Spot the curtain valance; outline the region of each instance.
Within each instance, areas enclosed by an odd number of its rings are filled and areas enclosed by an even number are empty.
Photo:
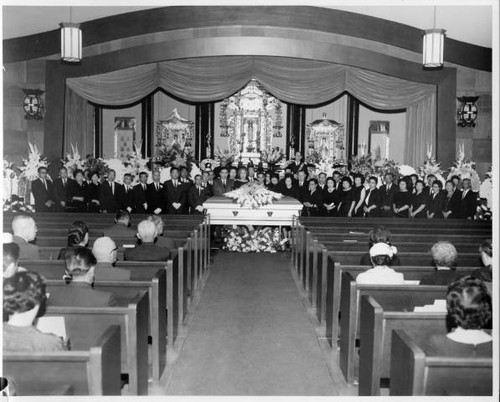
[[[346,90],[370,106],[382,109],[391,109],[406,108],[411,104],[420,102],[432,95],[436,86],[412,82],[356,68],[311,60],[271,57],[234,56],[230,57],[213,57],[168,61],[138,66],[97,75],[67,79],[67,85],[85,99],[98,104],[120,106],[138,101],[159,87],[182,99],[193,102],[207,102],[220,100],[233,94],[245,86],[251,78],[255,78],[271,93],[282,101],[295,104],[312,105],[326,102]]]
[[[371,107],[388,110],[407,108],[405,162],[411,165],[418,166],[423,162],[427,143],[435,144],[436,130],[435,96],[436,86],[413,82],[357,68],[312,60],[261,56],[225,56],[174,60],[138,66],[97,75],[67,79],[67,86],[86,100],[103,105],[119,106],[137,102],[158,88],[162,89],[173,95],[190,102],[209,102],[218,101],[230,96],[241,89],[254,77],[273,95],[284,102],[302,105],[313,105],[326,102],[346,91]]]

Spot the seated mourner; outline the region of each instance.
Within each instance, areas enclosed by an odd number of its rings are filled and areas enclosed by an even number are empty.
[[[456,270],[457,249],[449,242],[438,242],[432,246],[431,252],[434,264],[435,264],[436,270],[433,274],[427,275],[421,278],[420,285],[447,285],[457,279],[460,275]]]
[[[31,352],[52,351],[65,350],[62,339],[53,334],[44,333],[38,330],[33,324],[36,318],[43,315],[46,301],[45,284],[42,277],[35,272],[18,272],[4,280],[3,289],[3,302],[4,320],[7,320],[3,324],[3,351],[26,351]]]
[[[394,255],[394,248],[386,243],[377,243],[371,247],[370,252],[371,261],[372,261],[373,268],[359,274],[356,278],[356,284],[404,284],[404,278],[403,274],[397,272],[391,268],[389,266]]]
[[[65,256],[66,268],[66,272],[64,279],[67,285],[63,287],[56,287],[51,290],[50,301],[50,305],[67,306],[92,307],[103,307],[116,305],[116,298],[112,293],[103,291],[95,290],[92,285],[94,281],[94,272],[97,261],[90,250],[84,247],[78,246],[78,247],[67,249]]]

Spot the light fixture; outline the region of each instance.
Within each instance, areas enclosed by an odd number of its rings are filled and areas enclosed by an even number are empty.
[[[70,6],[70,22],[64,23],[60,23],[61,31],[61,59],[66,62],[72,63],[76,63],[81,61],[82,57],[82,32],[80,28],[80,24],[74,23],[72,21],[72,9]]]
[[[439,68],[443,66],[444,43],[445,35],[446,30],[442,29],[436,29],[436,5],[434,8],[434,25],[433,29],[429,29],[424,31],[423,40],[423,64],[425,68]]]

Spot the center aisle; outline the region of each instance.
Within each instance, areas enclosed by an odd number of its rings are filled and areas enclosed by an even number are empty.
[[[251,254],[218,252],[200,301],[189,325],[188,333],[166,391],[167,395],[337,395],[318,343],[316,334],[301,301],[298,290],[291,275],[289,262],[284,254]]]

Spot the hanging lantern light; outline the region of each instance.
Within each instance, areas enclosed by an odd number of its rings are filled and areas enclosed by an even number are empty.
[[[81,61],[82,57],[82,32],[80,28],[80,24],[74,23],[72,21],[72,9],[70,6],[70,22],[66,23],[60,23],[61,33],[61,59],[66,62],[72,63],[76,63]]]
[[[423,40],[423,66],[427,68],[438,68],[443,66],[444,45],[445,33],[446,31],[443,29],[436,29],[436,7],[434,7],[434,29],[429,29],[424,31]]]

